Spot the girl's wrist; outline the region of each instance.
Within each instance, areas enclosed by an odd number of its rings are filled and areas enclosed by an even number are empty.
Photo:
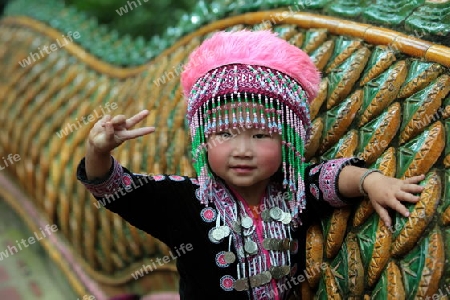
[[[86,146],[86,155],[93,156],[91,157],[101,158],[108,157],[111,155],[111,151],[99,151],[90,140],[88,140]]]
[[[373,175],[377,173],[381,175],[383,175],[381,171],[377,169],[367,169],[361,177],[360,179],[359,186],[359,190],[361,194],[365,197],[368,197],[369,193],[368,192],[368,187],[372,186],[371,185],[371,184],[368,184],[368,177],[371,177],[373,178]],[[369,179],[369,183],[370,183],[370,178]]]

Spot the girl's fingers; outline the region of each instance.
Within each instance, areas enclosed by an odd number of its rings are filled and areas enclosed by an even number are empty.
[[[123,115],[116,115],[118,116],[114,116],[110,121],[114,127],[117,127],[125,125],[126,121],[126,117]]]
[[[412,193],[421,193],[424,189],[424,187],[417,184],[405,184],[402,186],[402,190],[405,192]]]
[[[420,197],[412,194],[413,193],[402,191],[398,191],[394,196],[396,200],[400,201],[404,201],[414,203],[419,201]]]
[[[387,210],[380,205],[374,205],[374,208],[387,227],[390,227],[391,225],[391,219]]]
[[[99,124],[103,127],[105,127],[105,123],[111,120],[111,116],[110,115],[106,115],[102,117],[98,122],[98,124]]]
[[[422,174],[422,175],[415,176],[408,178],[404,180],[406,183],[413,184],[418,183],[424,179],[425,177],[426,176]]]
[[[405,217],[409,217],[409,211],[402,203],[398,201],[394,201],[391,207],[393,209]]]
[[[122,135],[124,135],[124,139],[126,139],[126,140],[135,138],[149,134],[155,131],[155,127],[141,127],[143,128],[132,129],[134,130],[129,130]]]
[[[132,117],[126,120],[126,127],[127,129],[131,128],[148,116],[149,112],[148,110],[143,110]]]
[[[114,130],[113,126],[111,122],[106,122],[104,128],[105,126],[105,139],[109,142],[113,141],[114,139]]]

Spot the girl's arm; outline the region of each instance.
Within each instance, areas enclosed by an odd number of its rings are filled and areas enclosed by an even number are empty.
[[[362,199],[361,194],[342,194],[338,185],[339,178],[342,170],[348,166],[364,167],[365,163],[364,161],[356,158],[342,158],[325,161],[318,164],[313,164],[307,167],[305,171],[305,185],[307,201],[312,202],[320,210],[328,210],[328,208],[333,208],[342,207]]]
[[[88,180],[98,179],[103,178],[108,175],[112,165],[113,161],[111,156],[109,152],[107,153],[99,153],[95,151],[94,147],[91,146],[89,142],[87,142],[86,151],[85,161],[86,167],[86,175]]]
[[[186,212],[194,206],[190,200],[195,199],[196,180],[183,176],[169,175],[158,175],[136,174],[121,166],[118,161],[111,157],[112,164],[106,175],[102,178],[88,179],[86,169],[86,158],[81,161],[77,168],[77,178],[89,191],[96,198],[90,209],[107,209],[117,214],[130,224],[152,235],[170,246],[180,239],[177,228],[178,224],[186,223]]]

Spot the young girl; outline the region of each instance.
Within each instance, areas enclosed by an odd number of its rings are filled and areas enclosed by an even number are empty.
[[[131,129],[148,115],[148,111],[143,111],[128,119],[122,115],[105,117],[95,124],[89,135],[86,156],[81,162],[77,171],[78,178],[97,199],[116,195],[106,208],[118,214],[131,224],[159,239],[170,247],[172,253],[178,253],[177,266],[180,276],[180,299],[286,299],[299,283],[305,267],[305,233],[311,206],[338,207],[353,203],[367,194],[376,210],[388,227],[391,221],[387,209],[392,208],[407,217],[408,210],[400,201],[417,202],[420,197],[413,195],[424,190],[418,183],[424,175],[402,180],[383,176],[379,171],[361,168],[364,162],[355,158],[336,159],[313,165],[306,164],[303,154],[310,127],[309,104],[317,94],[320,75],[306,53],[268,31],[217,32],[192,53],[182,75],[181,81],[188,104],[187,116],[192,140],[192,157],[198,179],[172,175],[145,176],[132,173],[111,157],[110,152],[125,141],[154,132],[154,127]],[[293,287],[286,292],[286,286]]]

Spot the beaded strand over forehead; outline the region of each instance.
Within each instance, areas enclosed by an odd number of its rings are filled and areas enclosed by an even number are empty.
[[[208,166],[207,160],[208,138],[213,132],[227,130],[244,130],[252,128],[266,130],[271,134],[280,134],[282,141],[282,162],[283,186],[290,195],[289,205],[295,226],[299,224],[299,214],[305,206],[304,177],[305,164],[304,159],[304,145],[307,139],[310,122],[306,93],[298,83],[287,75],[267,67],[237,64],[232,64],[217,68],[209,72],[199,79],[193,87],[189,96],[188,105],[188,118],[191,125],[192,151],[194,167],[197,173],[200,186],[199,191],[199,197],[206,206],[213,198],[211,194],[214,183],[214,176]]]

